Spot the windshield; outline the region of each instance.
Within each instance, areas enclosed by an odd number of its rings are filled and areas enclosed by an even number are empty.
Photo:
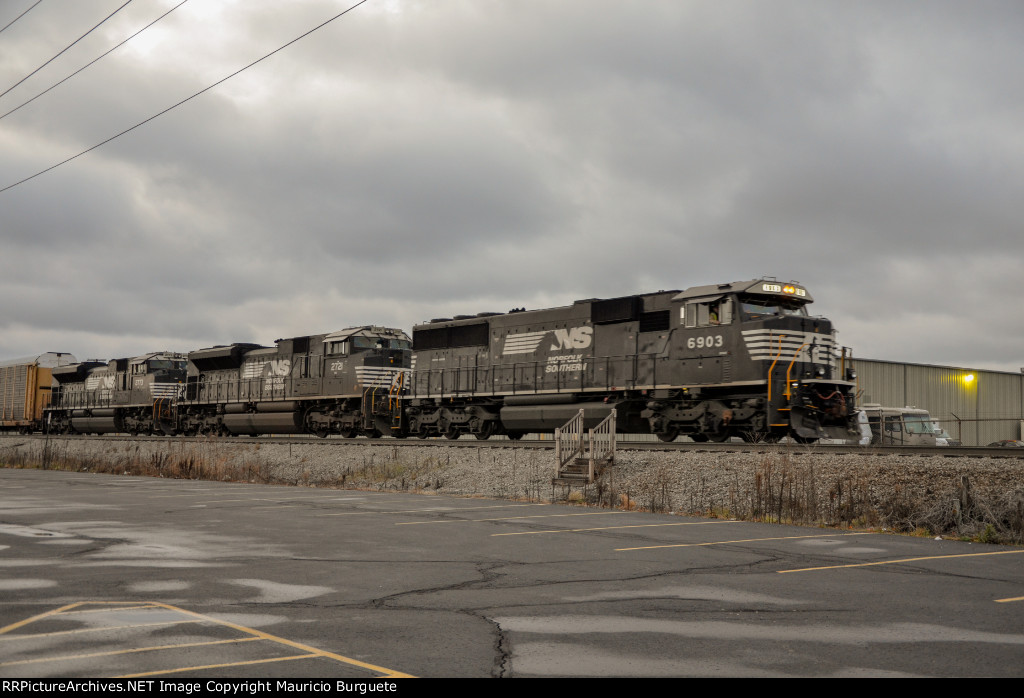
[[[904,420],[907,432],[911,434],[934,434],[935,432],[933,425],[927,415],[904,414]]]
[[[795,316],[807,316],[806,303],[785,299],[761,298],[742,298],[740,303],[743,320],[753,320],[768,317]]]
[[[380,349],[398,349],[403,350],[412,348],[410,340],[393,339],[378,337],[354,337],[351,339],[353,350],[360,350],[377,348]]]
[[[150,370],[172,370],[176,369],[180,370],[184,369],[184,361],[164,360],[153,359],[148,362],[148,366]]]

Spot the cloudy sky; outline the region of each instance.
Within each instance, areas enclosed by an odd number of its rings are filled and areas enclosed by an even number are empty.
[[[434,317],[566,304],[578,298],[613,296],[768,276],[803,282],[815,297],[814,312],[834,319],[841,341],[861,357],[1017,371],[1024,363],[1024,48],[1024,6],[1021,2],[764,0],[614,2],[601,0],[369,0],[330,24],[185,104],[52,171],[0,192],[0,359],[57,350],[97,359],[309,334],[367,322],[403,327]],[[76,76],[0,120],[0,188],[9,186],[106,140],[226,77],[341,12],[357,0],[188,0],[158,23]],[[0,33],[0,91],[9,89],[123,4],[124,0],[44,0]],[[18,107],[175,6],[181,0],[135,0],[58,58],[0,97],[0,115]],[[0,27],[33,5],[36,0],[2,0]]]

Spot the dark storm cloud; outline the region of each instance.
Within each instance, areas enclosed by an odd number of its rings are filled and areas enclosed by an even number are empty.
[[[1016,369],[1024,326],[1018,277],[1024,144],[1019,134],[1022,14],[1015,3],[908,3],[772,2],[372,2],[185,106],[62,168],[0,195],[3,243],[0,290],[23,301],[0,316],[0,354],[24,356],[63,332],[94,355],[147,351],[170,337],[190,346],[237,341],[261,341],[370,321],[402,326],[437,316],[569,303],[573,300],[773,275],[803,281],[859,356]],[[148,34],[0,124],[0,174],[7,183],[85,149],[225,76],[344,8],[329,2],[263,3],[192,0]],[[12,49],[0,55],[0,82],[12,82],[117,4],[51,1],[4,33]],[[46,74],[60,76],[171,6],[155,0],[137,4]],[[34,93],[40,82],[0,99],[0,109]],[[49,278],[33,273],[43,255]]]

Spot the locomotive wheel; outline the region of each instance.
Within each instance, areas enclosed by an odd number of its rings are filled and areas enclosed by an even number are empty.
[[[345,438],[349,439],[356,438],[358,431],[354,428],[342,429],[341,435]]]
[[[675,441],[679,434],[679,429],[674,427],[656,433],[658,439],[664,442],[671,442]]]
[[[450,427],[444,434],[445,438],[451,440],[455,440],[460,439],[461,433],[456,427]]]
[[[703,443],[708,441],[709,439],[708,435],[703,433],[696,433],[694,434],[690,434],[688,435],[694,442]]]
[[[523,432],[509,432],[507,435],[508,439],[515,441],[521,440],[524,434]]]
[[[420,439],[424,439],[428,438],[428,432],[424,429],[422,429],[416,433],[416,437]]]
[[[490,420],[482,422],[480,431],[475,433],[475,437],[479,440],[488,440],[495,430],[495,422]]]
[[[715,432],[708,434],[708,438],[713,442],[721,443],[727,441],[731,436],[730,432],[727,430],[720,432]]]
[[[321,427],[313,430],[313,434],[319,438],[326,438],[329,432],[326,427]]]

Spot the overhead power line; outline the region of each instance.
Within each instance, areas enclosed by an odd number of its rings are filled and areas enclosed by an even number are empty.
[[[1,29],[0,30],[1,33],[20,19],[31,10],[43,1],[41,0],[36,0],[36,2],[24,11]]]
[[[0,194],[44,174],[86,154],[136,129],[186,103],[245,71],[331,23],[368,1],[361,0],[348,8],[267,54],[169,107],[83,151],[32,175],[0,189]]]
[[[86,69],[163,19],[179,7],[189,0],[182,0],[162,15],[137,31],[96,58],[80,68],[23,103],[1,115],[0,119],[7,117],[65,82]]]
[[[126,2],[80,37],[59,52],[37,68],[0,94],[0,97],[2,97],[33,75],[72,47],[116,14],[122,9],[134,0],[127,0]]]

